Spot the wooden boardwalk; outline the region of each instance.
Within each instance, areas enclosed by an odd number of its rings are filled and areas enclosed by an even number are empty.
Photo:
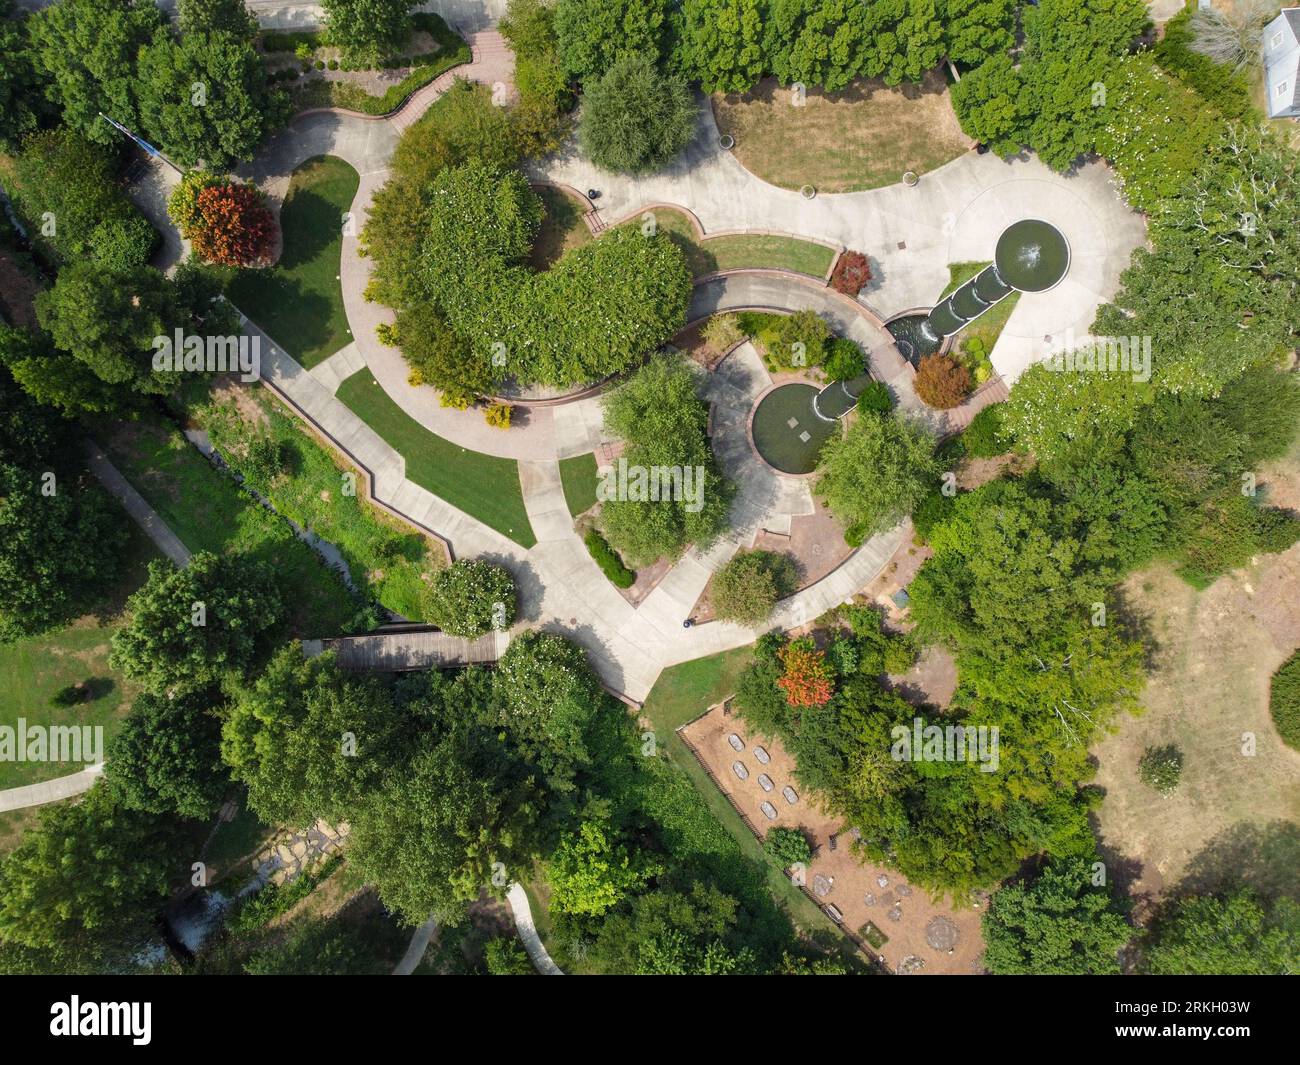
[[[303,642],[304,650],[309,657],[327,650],[334,651],[341,668],[354,671],[393,672],[455,667],[473,664],[494,664],[504,652],[510,641],[509,632],[494,632],[474,640],[456,637],[442,632],[424,631],[402,631]]]

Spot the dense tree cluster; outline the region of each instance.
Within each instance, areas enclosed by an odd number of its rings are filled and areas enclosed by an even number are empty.
[[[606,538],[637,569],[664,556],[674,557],[690,544],[706,548],[726,526],[732,489],[719,472],[707,435],[708,405],[699,397],[697,375],[681,356],[657,355],[605,400],[605,423],[609,431],[627,442],[619,462],[630,472],[625,485],[611,479],[599,519]],[[645,478],[642,491],[633,480],[640,473]]]

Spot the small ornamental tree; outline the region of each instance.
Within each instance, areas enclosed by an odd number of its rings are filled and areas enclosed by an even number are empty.
[[[274,246],[276,223],[262,193],[252,184],[223,183],[206,186],[199,191],[196,200],[197,223],[187,235],[192,241],[195,252],[206,261],[219,265],[244,267],[263,264],[269,260]]]
[[[769,829],[763,841],[763,850],[785,870],[798,863],[808,864],[812,858],[812,848],[804,832],[798,829],[777,826]]]
[[[859,292],[872,277],[868,257],[859,251],[846,250],[838,258],[831,279],[831,287],[839,292],[855,298]]]
[[[931,407],[942,410],[958,406],[971,390],[971,377],[967,368],[946,355],[935,354],[923,357],[915,377],[914,386],[918,396]]]
[[[812,707],[824,705],[833,695],[832,669],[826,661],[823,652],[816,650],[810,638],[802,638],[791,642],[778,653],[784,670],[776,682],[785,694],[789,705],[799,707]]]
[[[795,567],[791,557],[764,551],[748,551],[734,557],[714,576],[711,595],[714,612],[719,619],[754,626],[766,620],[778,599],[793,592],[795,583]]]
[[[516,599],[513,579],[506,569],[480,559],[461,559],[436,574],[429,593],[427,611],[430,620],[445,632],[461,637],[476,638],[496,629],[505,629],[514,622],[516,614]]]

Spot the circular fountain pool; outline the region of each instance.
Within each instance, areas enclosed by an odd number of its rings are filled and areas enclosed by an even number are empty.
[[[770,466],[780,472],[795,475],[805,475],[814,472],[820,450],[827,440],[839,430],[839,422],[820,417],[814,410],[813,401],[820,390],[814,386],[800,383],[789,383],[774,388],[760,399],[752,415],[750,427],[752,441],[761,458]]]
[[[995,257],[997,272],[1007,285],[1024,292],[1040,292],[1052,288],[1065,276],[1070,264],[1070,247],[1064,235],[1052,225],[1039,219],[1024,219],[1013,224],[1004,230],[997,243]]]

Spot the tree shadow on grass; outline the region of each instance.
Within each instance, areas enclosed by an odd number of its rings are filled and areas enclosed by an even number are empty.
[[[1191,860],[1183,877],[1174,890],[1176,894],[1222,893],[1244,885],[1268,899],[1284,897],[1300,902],[1300,825],[1281,819],[1262,824],[1244,822],[1231,826],[1213,839]]]

